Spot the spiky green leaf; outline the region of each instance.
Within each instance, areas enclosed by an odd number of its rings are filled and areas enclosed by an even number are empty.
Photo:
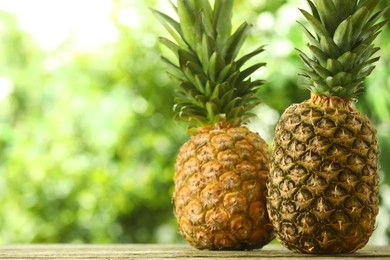
[[[213,38],[214,36],[214,30],[212,26],[212,24],[210,20],[205,14],[204,10],[201,10],[200,14],[199,15],[203,31],[203,33],[207,35],[209,38]]]
[[[213,24],[215,29],[216,35],[216,46],[218,50],[221,50],[222,48],[226,43],[230,36],[232,28],[232,20],[231,22],[233,5],[234,1],[232,0],[217,0],[214,4],[214,15]]]
[[[213,39],[205,34],[204,33],[202,40],[202,56],[201,61],[203,69],[206,73],[209,69],[209,61],[211,56],[213,52]]]
[[[343,0],[333,0],[335,6],[338,14],[339,19],[338,20],[340,23],[343,19],[344,20],[351,15],[352,15],[356,8],[357,4],[357,0],[347,0],[349,1]]]
[[[193,85],[197,84],[196,83],[195,76],[191,70],[188,66],[188,64],[181,66],[181,70],[183,71],[183,75],[184,74],[186,79]]]
[[[379,4],[380,0],[360,0],[358,6],[357,5],[357,10],[364,8],[366,8],[368,10],[374,10],[377,5]]]
[[[257,63],[253,65],[240,72],[238,77],[237,80],[239,81],[243,81],[248,77],[251,75],[260,68],[266,65],[266,63]]]
[[[332,36],[337,27],[339,21],[338,20],[338,11],[335,6],[332,0],[314,0],[315,5],[321,19],[322,24],[323,24],[330,36]]]
[[[231,102],[231,101],[235,99],[234,96],[236,89],[230,89],[228,90],[222,95],[220,100],[222,109],[224,110],[222,111],[226,111],[226,105]]]
[[[227,78],[235,71],[236,71],[236,67],[237,67],[235,63],[231,63],[227,65],[226,65],[219,74],[219,75],[216,81],[218,83],[226,82]]]
[[[199,76],[201,75],[195,75],[195,85],[197,88],[201,93],[205,93],[205,84],[206,78],[204,77]]]
[[[368,28],[369,28],[373,27],[378,20],[382,17],[383,17],[386,12],[390,9],[390,7],[387,7],[383,10],[379,11],[373,15],[372,15],[364,26],[362,30],[364,32],[368,30]],[[388,22],[387,19],[385,19],[385,24],[386,23]]]
[[[178,51],[179,61],[180,67],[182,67],[186,66],[188,62],[193,62],[191,63],[199,64],[199,62],[196,56],[193,52],[188,51],[181,49],[179,50]]]
[[[302,9],[299,9],[306,19],[310,24],[318,35],[325,37],[330,37],[330,35],[329,33],[321,22],[314,17],[313,15]]]
[[[258,54],[262,53],[264,50],[264,45],[259,47],[253,51],[243,56],[239,59],[236,62],[237,68],[238,68],[242,67],[245,63]]]
[[[170,17],[156,10],[152,10],[156,17],[174,39],[178,45],[182,48],[187,49],[187,44],[183,41],[183,37],[180,25],[179,23]]]
[[[333,59],[329,59],[328,58],[327,63],[325,67],[327,71],[328,70],[332,75],[336,75],[338,73],[343,71],[343,65],[337,60]]]
[[[237,97],[233,98],[233,96],[226,105],[225,104],[224,111],[227,113],[233,109],[242,98],[241,97]]]
[[[353,25],[354,37],[355,35],[353,43],[355,43],[358,38],[360,35],[360,33],[355,33],[357,32],[361,32],[365,24],[367,24],[367,21],[369,17],[370,13],[369,9],[368,9],[365,7],[362,8],[357,10],[351,17],[351,24]]]
[[[325,54],[326,52],[329,57],[330,58],[337,59],[340,55],[340,50],[338,46],[335,43],[332,38],[324,36],[320,38],[320,44],[321,48]]]
[[[310,44],[317,47],[320,47],[319,41],[320,40],[316,38],[303,24],[298,21],[298,24],[302,26],[303,31],[308,39]]]
[[[176,118],[188,121],[192,124],[199,124],[199,126],[212,125],[219,120],[227,121],[232,124],[239,124],[247,120],[251,114],[246,110],[253,108],[254,104],[258,104],[259,100],[255,94],[262,81],[258,80],[251,81],[250,76],[255,70],[264,65],[263,63],[256,63],[248,68],[240,69],[244,64],[264,50],[262,46],[244,55],[240,59],[236,59],[249,30],[250,26],[246,23],[241,24],[235,32],[231,33],[231,19],[234,0],[215,0],[213,10],[208,0],[177,0],[177,6],[171,4],[179,17],[179,22],[163,14],[156,11],[156,15],[173,37],[174,41],[164,38],[160,42],[175,54],[178,62],[178,66],[168,59],[164,58],[177,73],[171,75],[181,84],[177,95],[175,108]]]
[[[328,58],[327,56],[321,49],[316,46],[310,45],[308,45],[309,48],[312,54],[315,58],[321,65],[322,66],[326,66],[326,65]]]
[[[242,115],[244,111],[244,107],[242,106],[236,106],[232,108],[228,113],[228,117],[231,118],[240,118]]]
[[[177,0],[177,10],[180,21],[180,26],[184,40],[186,41],[188,45],[195,49],[195,35],[196,31],[195,27],[196,21],[196,11],[194,7],[190,1],[188,0]]]
[[[313,63],[312,66],[315,72],[324,79],[327,78],[327,77],[332,75],[332,73],[325,68],[320,65],[316,63]]]
[[[380,32],[379,30],[390,21],[390,19],[378,23],[364,31],[360,36],[360,40],[362,44],[363,41],[365,44],[369,44],[378,36]]]
[[[161,57],[163,61],[164,62],[170,66],[175,70],[175,73],[180,74],[182,74],[182,72],[181,68],[174,63],[170,60],[167,58],[163,56]]]
[[[229,37],[227,41],[222,50],[222,53],[225,57],[226,62],[229,63],[233,62],[242,46],[247,36],[249,28],[249,24],[245,22],[239,26],[237,30],[233,33],[233,35]]]
[[[216,104],[212,102],[208,101],[210,102],[206,102],[206,107],[207,115],[209,119],[212,123],[215,123],[216,120],[215,119],[216,115],[218,115],[218,108]]]
[[[380,31],[377,32],[372,34],[371,35],[360,42],[361,45],[370,46],[372,43],[377,37],[380,33]]]
[[[219,53],[218,52],[214,52],[211,56],[210,58],[208,74],[211,80],[212,80],[215,82],[217,81],[219,74],[222,70],[225,67],[226,63],[223,56]]]
[[[311,59],[303,52],[299,50],[296,50],[299,52],[299,56],[304,64],[308,70],[313,69],[312,64],[316,63],[316,61]]]
[[[350,82],[354,81],[353,77],[351,73],[344,72],[340,72],[333,77],[333,78],[337,85],[341,85],[345,86],[346,85]]]
[[[161,38],[160,36],[159,41],[174,53],[177,58],[179,55],[178,53],[181,48],[175,43],[166,38],[162,37]]]
[[[338,61],[343,65],[343,69],[345,72],[349,72],[355,65],[357,61],[357,57],[356,53],[353,53],[349,51],[346,52],[338,58]]]
[[[217,84],[213,90],[211,96],[210,95],[210,100],[217,99],[219,98],[221,92],[222,92],[221,88],[223,88],[221,84]]]
[[[354,28],[355,24],[353,22],[352,17],[348,17],[348,18],[339,24],[334,34],[333,39],[334,43],[338,46],[341,52],[349,51],[352,47],[353,44],[355,40]]]
[[[305,1],[307,2],[311,10],[311,12],[315,18],[319,21],[321,21],[321,19],[317,9],[313,2],[310,0]]]
[[[202,12],[202,16],[204,20],[204,23],[208,25],[208,27],[212,28],[212,21],[213,13],[212,8],[210,4],[209,0],[193,0],[194,9]]]
[[[215,84],[213,84],[210,80],[206,82],[205,90],[205,94],[207,97],[211,97],[213,90],[215,86]]]

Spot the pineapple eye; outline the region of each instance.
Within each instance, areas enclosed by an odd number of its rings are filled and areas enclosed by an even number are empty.
[[[321,172],[325,172],[330,173],[338,171],[342,168],[341,167],[337,162],[330,160],[326,160],[328,161],[325,161],[321,164],[320,169]]]
[[[297,219],[297,222],[304,228],[310,228],[317,224],[317,220],[313,214],[306,212],[301,214],[300,214]]]
[[[357,175],[348,170],[343,170],[338,176],[339,180],[342,182],[344,182],[350,184],[354,184],[357,180]]]
[[[227,224],[228,224],[229,218],[228,214],[225,210],[220,207],[218,207],[207,211],[206,215],[205,216],[206,225],[212,230],[218,230],[226,228]]]
[[[355,141],[353,143],[352,148],[355,149],[361,150],[369,148],[369,146],[364,140],[360,139],[355,139]]]
[[[377,179],[376,170],[374,168],[368,165],[367,165],[362,169],[361,174],[362,172],[362,176],[369,176],[367,177],[375,176]]]
[[[288,213],[292,213],[296,212],[296,207],[294,203],[286,201],[285,200],[282,204],[281,208],[281,212],[284,214]]]
[[[355,188],[355,190],[358,194],[359,193],[363,195],[367,195],[371,194],[372,191],[367,184],[363,183],[358,184]]]
[[[350,165],[355,166],[364,165],[364,159],[361,157],[357,155],[353,155],[349,156],[347,160],[347,164]]]
[[[326,192],[327,195],[334,198],[341,198],[347,195],[348,193],[344,188],[339,185],[335,184],[331,184],[333,185],[330,185]]]
[[[289,150],[294,153],[297,153],[304,152],[306,149],[305,145],[301,143],[296,140],[294,140],[290,143],[289,148]]]
[[[345,226],[350,224],[347,224],[351,222],[351,221],[349,218],[343,211],[339,210],[332,214],[331,219],[331,223],[333,223],[333,227],[336,229],[341,230],[345,229]]]
[[[295,183],[292,181],[287,179],[285,180],[279,184],[279,189],[284,192],[287,192],[291,190],[295,187]]]
[[[296,165],[289,171],[289,175],[294,179],[300,181],[307,176],[307,172],[305,168],[301,166],[297,165]]]
[[[204,215],[204,214],[201,203],[199,201],[195,200],[194,200],[190,202],[189,202],[185,208],[186,214],[187,212],[188,220],[191,221],[189,222],[194,224],[198,223],[201,223],[203,219]]]
[[[213,137],[212,136],[211,143],[216,149],[220,151],[228,149],[228,148],[233,146],[233,139],[228,135],[224,134],[220,134]]]
[[[209,145],[205,145],[201,147],[197,150],[197,157],[199,160],[199,161],[204,163],[213,159],[215,154],[215,149],[213,146]]]
[[[225,208],[226,209],[232,214],[243,212],[245,212],[247,209],[247,200],[245,197],[245,196],[238,192],[234,192],[226,194],[223,200],[223,204]]]
[[[300,123],[301,121],[300,116],[294,115],[290,117],[289,117],[286,122],[289,125],[296,125]]]
[[[316,125],[317,127],[326,129],[330,129],[336,127],[335,123],[331,120],[327,118],[322,118]]]
[[[316,203],[315,210],[320,213],[325,213],[333,210],[333,208],[331,204],[326,200],[324,198],[320,197],[317,201]]]
[[[285,155],[287,156],[284,156],[282,160],[283,164],[290,164],[294,161],[292,157]]]
[[[220,175],[220,180],[221,184],[224,189],[231,189],[235,188],[239,186],[241,182],[240,176],[234,172],[232,171],[224,173],[221,177]]]
[[[302,202],[311,200],[313,197],[312,193],[309,190],[305,189],[301,189],[296,193],[295,197],[296,201]]]
[[[354,136],[351,131],[350,132],[347,128],[341,127],[337,129],[334,135],[335,138],[346,139],[353,138]]]
[[[352,196],[346,200],[344,204],[345,208],[350,209],[353,213],[356,210],[361,208],[362,206],[362,204],[356,197]]]
[[[284,222],[281,226],[281,230],[280,228],[281,233],[284,237],[285,236],[288,240],[295,235],[297,231],[296,228],[293,223],[288,222]]]

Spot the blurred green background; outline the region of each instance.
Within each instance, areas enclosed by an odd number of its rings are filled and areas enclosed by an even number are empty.
[[[168,0],[66,0],[0,0],[0,239],[0,243],[170,243],[183,242],[178,232],[171,202],[173,166],[180,145],[187,140],[186,125],[173,121],[172,102],[176,86],[169,79],[165,72],[167,67],[160,59],[161,53],[168,52],[158,42],[158,36],[167,36],[163,28],[153,16],[150,7],[172,13]],[[295,20],[302,20],[297,8],[307,8],[304,0],[236,0],[234,22],[236,26],[244,20],[254,25],[244,49],[248,50],[266,43],[266,52],[257,58],[268,63],[266,68],[258,71],[254,77],[268,80],[258,93],[264,102],[255,111],[258,116],[250,125],[251,129],[260,133],[268,143],[272,144],[274,126],[283,110],[294,102],[300,102],[309,97],[308,91],[300,87],[298,75],[302,65],[294,48],[305,49],[305,37]],[[390,234],[390,76],[390,29],[386,27],[376,43],[382,47],[376,69],[366,83],[366,93],[357,104],[358,109],[368,115],[377,128],[381,150],[381,206],[376,229],[370,244],[389,244]],[[384,8],[390,1],[380,1]]]

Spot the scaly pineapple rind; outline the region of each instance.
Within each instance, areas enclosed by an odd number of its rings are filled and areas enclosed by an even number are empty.
[[[298,104],[291,105],[282,115],[277,125],[275,133],[275,140],[270,172],[267,184],[267,210],[279,241],[288,248],[298,253],[325,254],[346,253],[355,251],[365,246],[375,228],[375,219],[378,213],[379,191],[379,165],[378,160],[379,152],[375,130],[367,117],[362,115],[351,106],[351,101],[347,102],[337,97],[330,98],[322,96],[313,95],[311,99]]]

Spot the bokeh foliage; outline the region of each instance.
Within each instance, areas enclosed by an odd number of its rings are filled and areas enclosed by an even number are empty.
[[[172,109],[176,86],[165,73],[167,66],[160,60],[160,54],[167,51],[158,42],[158,36],[166,35],[149,8],[159,9],[167,5],[168,0],[126,1],[115,0],[115,8],[133,8],[140,18],[140,26],[132,28],[122,24],[114,12],[112,19],[119,33],[118,41],[92,52],[76,52],[70,42],[65,42],[55,50],[45,51],[37,44],[32,36],[20,29],[17,18],[5,12],[0,12],[0,163],[0,243],[57,243],[66,242],[101,243],[180,242],[171,202],[173,167],[178,148],[188,137],[185,133],[186,125],[173,121]],[[308,91],[299,86],[300,80],[297,75],[302,67],[295,48],[304,49],[305,39],[295,20],[300,19],[297,7],[306,7],[303,0],[282,0],[272,1],[256,0],[240,1],[236,0],[234,21],[238,23],[245,20],[254,25],[245,48],[250,49],[266,43],[266,52],[259,57],[268,65],[255,76],[268,81],[258,92],[264,103],[254,111],[259,115],[250,126],[272,144],[273,129],[281,112],[293,102],[300,102],[309,97]],[[368,115],[377,128],[382,153],[381,158],[381,209],[382,219],[389,219],[390,209],[390,160],[385,160],[390,152],[390,33],[388,26],[376,42],[382,47],[382,58],[374,72],[366,82],[366,93],[357,104],[359,110]],[[388,222],[379,219],[380,230],[390,230]],[[389,1],[381,1],[383,6],[389,5]]]

